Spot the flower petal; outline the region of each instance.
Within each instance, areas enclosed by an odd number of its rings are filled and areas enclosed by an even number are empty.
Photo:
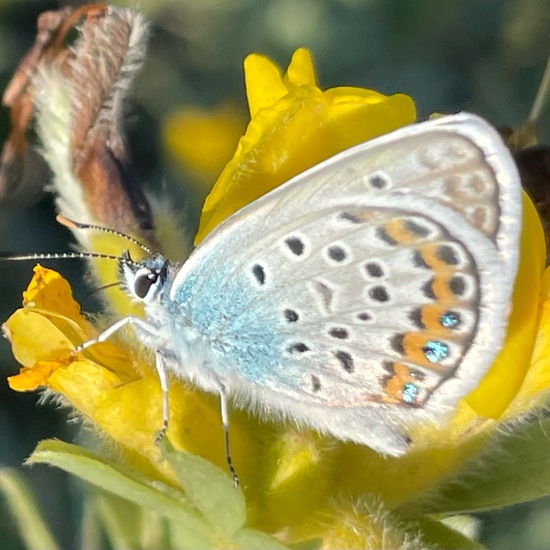
[[[289,89],[293,87],[298,87],[304,85],[312,86],[316,87],[317,86],[312,58],[310,52],[304,48],[298,48],[293,55],[285,76],[284,79]]]
[[[195,241],[199,242],[227,217],[271,190],[318,163],[352,146],[415,121],[415,106],[410,98],[402,94],[387,97],[372,91],[349,87],[335,88],[324,92],[310,83],[286,87],[281,80],[280,74],[270,61],[255,55],[246,59],[245,66],[247,90],[253,97],[251,111],[253,116],[244,136],[240,140],[233,158],[227,165],[204,203],[199,229]],[[308,82],[315,79],[307,71],[311,66],[308,52],[296,53],[296,62],[291,71],[293,82]]]
[[[246,89],[247,96],[250,114],[253,118],[263,108],[270,107],[286,94],[288,90],[283,82],[281,74],[278,68],[271,60],[264,56],[256,54],[251,54],[244,60],[244,66]]]
[[[536,336],[540,313],[540,295],[545,259],[545,241],[540,220],[529,198],[523,193],[523,228],[520,245],[520,262],[513,297],[513,305],[508,325],[507,336],[501,351],[479,385],[464,401],[481,417],[497,419],[503,415],[507,417],[521,413],[527,405],[526,394],[533,396],[533,377],[531,356]],[[530,381],[526,386],[524,380]],[[522,392],[518,393],[523,384]]]

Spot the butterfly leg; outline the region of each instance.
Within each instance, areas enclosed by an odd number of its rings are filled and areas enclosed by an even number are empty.
[[[158,338],[159,336],[158,331],[155,326],[148,323],[137,317],[132,316],[128,316],[119,320],[99,334],[97,337],[84,342],[75,348],[74,352],[79,352],[93,345],[107,340],[116,332],[127,325],[131,325],[140,332],[146,335],[146,336]]]
[[[156,443],[165,436],[168,427],[169,415],[169,405],[168,390],[169,386],[166,362],[169,358],[177,361],[177,357],[168,350],[158,348],[155,351],[155,366],[159,379],[162,391],[162,425],[160,430],[155,439]],[[118,321],[106,329],[95,338],[87,341],[81,344],[75,348],[75,352],[79,352],[97,343],[103,342],[107,340],[116,332],[127,325],[132,325],[138,333],[142,333],[146,337],[150,337],[158,339],[158,332],[155,326],[148,323],[137,317],[129,316]]]
[[[118,321],[106,329],[95,338],[81,344],[74,349],[77,353],[97,343],[103,342],[108,339],[116,332],[127,325],[133,326],[136,331],[143,334],[147,337],[158,339],[159,335],[156,327],[148,323],[137,317],[129,316]],[[157,441],[165,435],[168,423],[169,413],[168,390],[168,381],[167,370],[165,364],[166,360],[172,357],[171,351],[159,348],[155,351],[156,357],[156,368],[159,378],[163,394],[163,422],[161,430],[156,439]],[[228,467],[233,479],[234,486],[238,488],[240,484],[238,476],[233,466],[230,452],[229,435],[229,416],[228,409],[227,390],[223,384],[218,383],[222,424],[224,435],[226,459]]]
[[[220,383],[219,387],[220,405],[222,424],[224,432],[224,436],[226,460],[227,465],[232,476],[234,487],[239,488],[240,484],[239,478],[233,466],[230,450],[229,431],[229,422],[228,403],[226,387]]]
[[[166,435],[169,419],[169,396],[168,392],[169,388],[169,383],[166,365],[166,360],[169,353],[167,350],[159,349],[155,349],[155,366],[160,382],[162,393],[162,424],[161,429],[154,439],[157,444]]]

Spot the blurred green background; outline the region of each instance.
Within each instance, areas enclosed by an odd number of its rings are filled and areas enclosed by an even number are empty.
[[[152,24],[148,61],[134,88],[126,118],[133,158],[145,183],[150,189],[168,189],[178,198],[191,235],[196,227],[201,202],[215,178],[198,178],[169,155],[163,145],[162,127],[181,108],[188,105],[212,109],[223,103],[244,117],[246,111],[241,62],[248,52],[266,53],[285,68],[295,47],[307,46],[313,54],[321,87],[348,85],[372,88],[383,93],[405,92],[415,99],[420,118],[435,112],[474,111],[498,125],[516,125],[528,115],[550,50],[550,0],[386,0],[141,0],[140,5]],[[0,341],[0,465],[19,466],[40,439],[54,436],[67,440],[77,435],[80,426],[67,422],[67,412],[51,403],[37,406],[38,395],[10,392],[4,378],[18,369],[5,341]],[[41,191],[48,180],[47,172],[37,167],[35,188],[0,205],[0,251],[47,252],[69,250],[69,233],[55,223],[51,199]],[[550,499],[503,510],[479,515],[481,542],[494,549],[550,548]],[[68,548],[76,548],[82,487],[56,470],[37,467],[25,470],[57,538]],[[0,0],[0,89],[4,89],[18,62],[34,40],[36,16],[43,11],[78,2]],[[31,275],[32,264],[0,264],[0,316],[3,321],[21,304],[21,293]],[[0,497],[0,547],[15,550],[22,548],[4,502]],[[75,285],[77,298],[85,295],[82,266],[57,264]],[[550,108],[545,109],[540,126],[543,140],[550,141]],[[8,113],[4,108],[0,113],[0,140],[7,135]],[[112,2],[131,7],[135,2]]]

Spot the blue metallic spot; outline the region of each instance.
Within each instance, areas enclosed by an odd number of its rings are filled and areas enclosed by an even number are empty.
[[[423,350],[425,357],[432,363],[438,363],[449,355],[449,347],[445,343],[438,341],[431,340],[424,346]]]
[[[417,386],[411,383],[408,383],[403,386],[402,393],[402,402],[409,404],[413,404],[416,400],[419,391]]]
[[[440,317],[440,321],[441,325],[446,328],[456,328],[460,324],[461,320],[459,314],[453,311],[448,311]]]

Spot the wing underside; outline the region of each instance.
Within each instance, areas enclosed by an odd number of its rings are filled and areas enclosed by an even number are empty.
[[[516,266],[520,212],[519,181],[513,162],[494,130],[472,115],[459,115],[447,123],[429,123],[408,128],[346,152],[309,171],[243,209],[223,224],[198,248],[173,283],[171,297],[175,303],[190,304],[186,315],[212,348],[216,373],[238,397],[345,439],[350,439],[393,454],[406,448],[406,431],[419,417],[441,421],[457,400],[473,387],[489,367],[501,344]]]

